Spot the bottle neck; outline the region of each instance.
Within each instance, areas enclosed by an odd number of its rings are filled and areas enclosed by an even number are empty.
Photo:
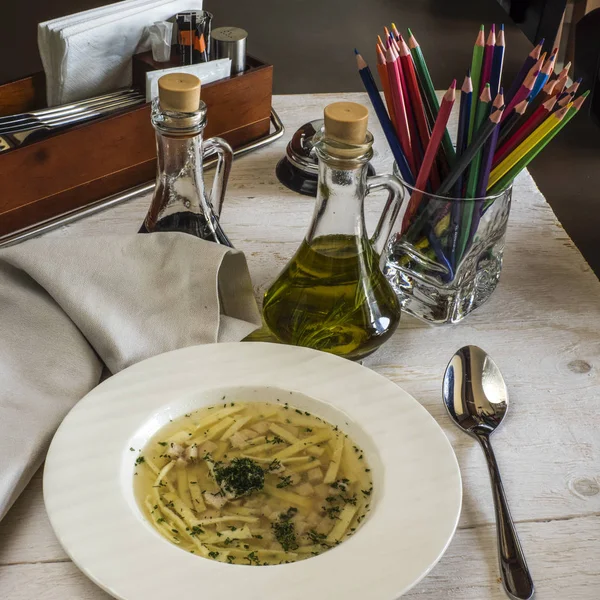
[[[315,209],[312,222],[307,234],[306,239],[309,243],[317,237],[334,235],[355,237],[361,243],[368,240],[365,231],[363,203],[366,192],[366,184],[368,161],[362,159],[342,160],[331,156],[321,149],[317,149],[319,160],[319,176]]]

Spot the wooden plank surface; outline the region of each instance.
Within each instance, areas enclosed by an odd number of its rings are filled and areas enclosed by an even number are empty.
[[[447,362],[456,348],[469,343],[480,345],[494,357],[507,380],[512,403],[506,423],[493,440],[513,514],[530,565],[540,600],[595,600],[600,597],[600,451],[600,284],[564,231],[527,173],[516,182],[502,278],[492,298],[460,325],[433,328],[405,315],[400,328],[391,341],[365,363],[415,396],[442,426],[454,447],[463,473],[464,501],[459,530],[441,562],[407,597],[424,599],[481,600],[504,598],[496,564],[496,545],[492,502],[485,462],[476,442],[451,426],[440,400],[441,379]],[[296,127],[321,115],[324,104],[341,98],[366,102],[363,94],[276,96],[273,102],[288,130],[283,140],[235,162],[222,219],[223,226],[237,248],[245,251],[258,297],[298,246],[310,222],[313,199],[293,194],[278,183],[273,170]],[[0,526],[0,598],[19,600],[94,600],[108,597],[78,573],[54,537],[44,512],[39,473]],[[48,234],[53,237],[136,232],[150,199],[142,198]],[[374,163],[379,173],[389,170],[390,157],[377,124],[370,125],[377,141]],[[374,195],[366,200],[368,222],[371,232],[384,197]]]

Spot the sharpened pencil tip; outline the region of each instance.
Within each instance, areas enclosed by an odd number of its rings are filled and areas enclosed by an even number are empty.
[[[502,23],[500,26],[500,30],[503,31],[504,31],[505,27],[506,26]]]
[[[481,24],[480,27],[480,31],[484,31],[484,24]]]
[[[450,87],[451,89],[455,89],[457,84],[457,83],[456,79],[453,79],[453,80]]]
[[[580,84],[582,83],[583,79],[582,77],[581,77],[577,79],[575,83]]]
[[[407,28],[407,31],[409,35],[410,36],[412,37],[413,36],[412,32],[410,28]]]
[[[358,55],[359,53],[357,49],[358,48],[354,48],[354,51],[355,55]]]

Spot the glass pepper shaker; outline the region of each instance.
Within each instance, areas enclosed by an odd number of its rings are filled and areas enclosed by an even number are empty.
[[[152,201],[140,232],[175,231],[185,232],[203,239],[233,247],[222,228],[219,219],[233,158],[232,149],[225,140],[215,137],[203,141],[203,132],[206,125],[206,105],[200,98],[201,80],[190,74],[176,73],[165,75],[158,80],[159,95],[152,103],[152,123],[156,131],[157,155],[157,170],[156,185]],[[214,153],[219,157],[211,192],[206,195],[203,172],[203,161]]]
[[[265,294],[263,306],[264,320],[271,332],[280,342],[309,347],[357,360],[372,353],[391,336],[399,323],[400,309],[396,295],[380,269],[380,253],[400,209],[403,191],[397,179],[390,175],[367,177],[367,167],[372,155],[373,136],[367,131],[368,110],[360,104],[339,101],[326,107],[324,113],[324,127],[314,138],[319,170],[316,204],[312,221],[304,240],[294,256]],[[389,196],[374,235],[371,239],[367,236],[364,218],[364,198],[371,190],[387,188]]]

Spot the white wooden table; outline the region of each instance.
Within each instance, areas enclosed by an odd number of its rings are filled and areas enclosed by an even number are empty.
[[[538,600],[597,600],[600,596],[600,284],[572,243],[527,173],[516,182],[501,284],[488,302],[459,325],[435,329],[407,316],[392,340],[365,364],[398,384],[419,400],[442,426],[455,448],[462,471],[464,487],[463,512],[455,538],[437,567],[405,597],[426,600],[481,600],[505,598],[498,574],[493,508],[486,466],[479,445],[451,424],[441,403],[441,378],[452,352],[466,344],[480,345],[493,356],[508,382],[512,405],[505,425],[494,437],[495,447],[517,528],[534,578]],[[312,215],[313,199],[293,194],[277,182],[274,169],[290,136],[303,123],[320,116],[326,103],[344,98],[367,103],[364,94],[277,96],[273,102],[288,130],[281,141],[235,162],[221,223],[236,246],[246,253],[258,297],[299,245]],[[40,471],[0,525],[0,600],[101,600],[109,597],[81,574],[60,547],[50,527],[43,505]],[[54,237],[136,232],[150,200],[142,198],[48,234]],[[378,152],[373,162],[380,173],[389,169],[391,160],[378,125],[371,119]],[[372,228],[383,199],[368,197],[367,219]]]

